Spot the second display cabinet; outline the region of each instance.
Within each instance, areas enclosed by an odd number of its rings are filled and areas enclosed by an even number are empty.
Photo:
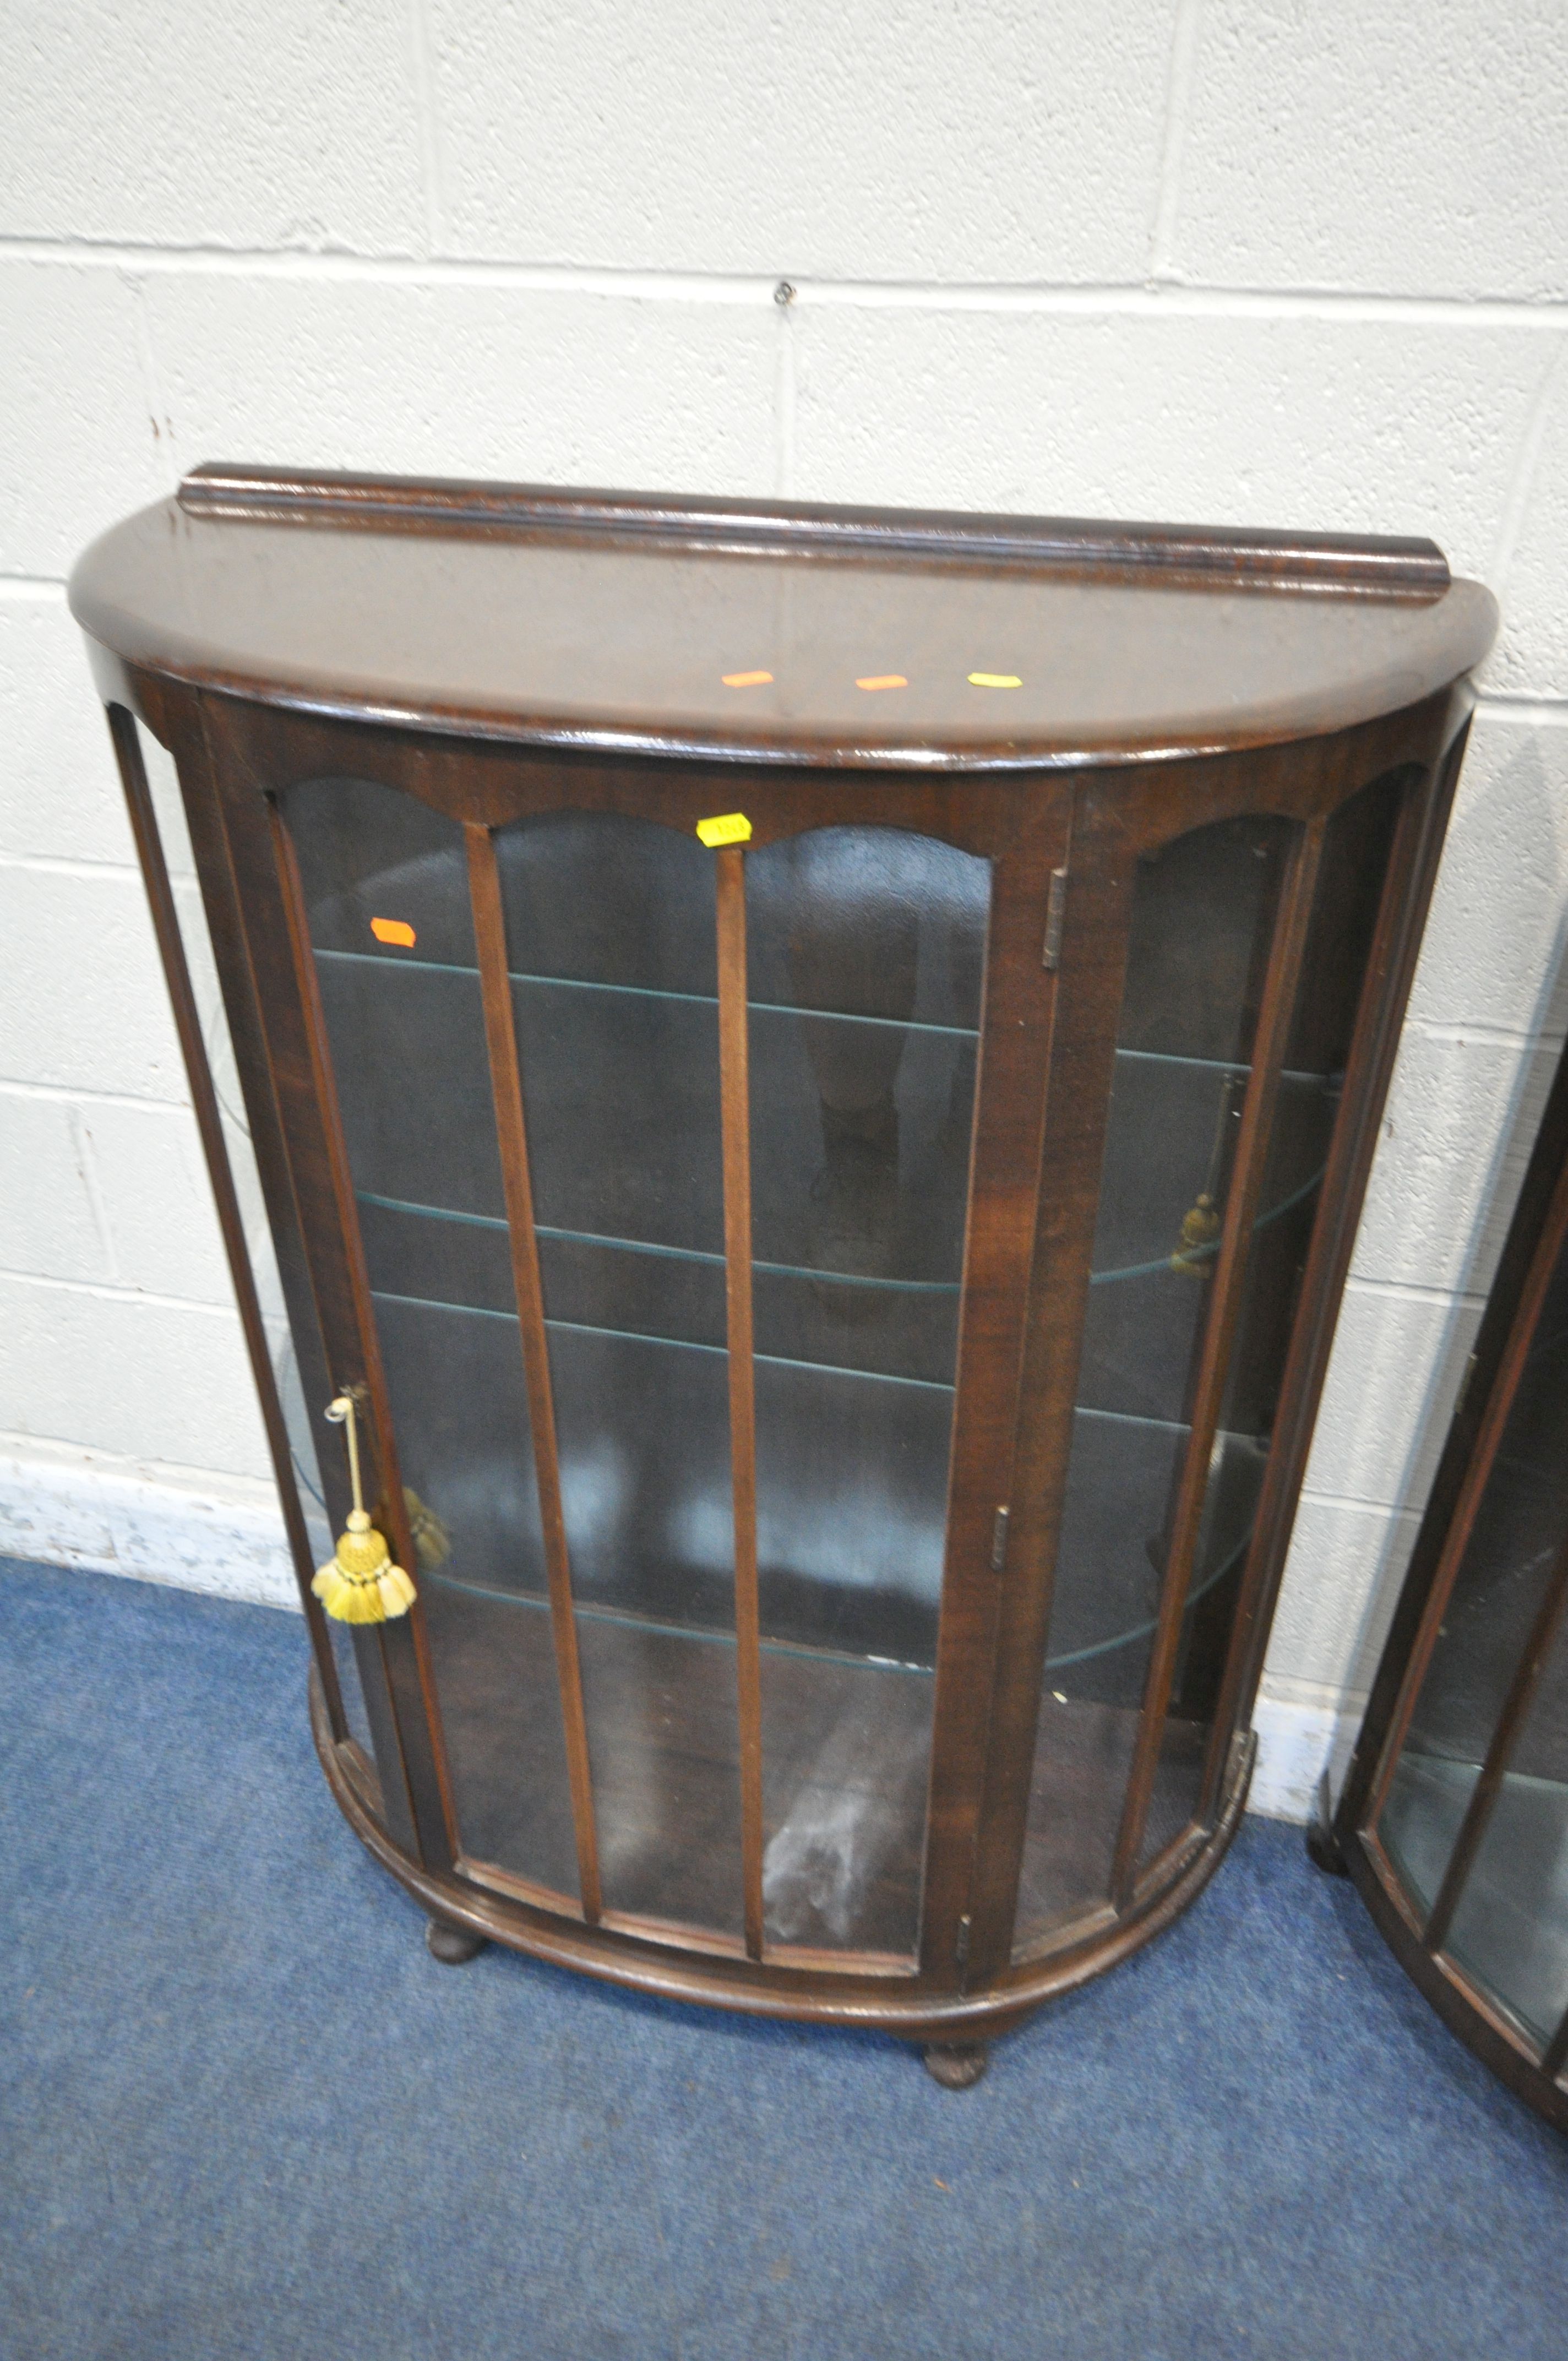
[[[1429,545],[711,503],[214,468],[93,547],[71,587],[110,712],[231,1247],[316,1650],[315,1733],[334,1794],[362,1839],[422,1904],[444,1957],[489,1938],[664,1994],[905,2034],[946,2080],[973,2080],[988,2036],[1138,1945],[1201,1887],[1245,1799],[1251,1703],[1384,1094],[1493,607]],[[192,983],[193,913],[170,890],[138,724],[171,752],[288,1313],[297,1412],[290,1438]],[[319,1414],[345,1393],[360,1406],[368,1504],[419,1594],[409,1614],[346,1635],[312,1595],[316,1488],[335,1531],[350,1505],[342,1443]]]

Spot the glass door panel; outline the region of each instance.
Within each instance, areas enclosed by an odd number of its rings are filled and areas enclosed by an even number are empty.
[[[765,1908],[768,1940],[814,1949],[910,1955],[916,1944],[956,1369],[957,1327],[990,878],[989,863],[937,842],[890,829],[839,828],[812,832],[746,856],[747,907]]]
[[[280,801],[298,858],[418,1561],[415,1573],[429,1637],[461,1844],[466,1859],[575,1898],[577,1877],[529,1422],[461,829],[396,791],[363,781],[333,778],[292,788]]]
[[[607,1911],[740,1938],[742,1913],[733,1531],[730,1489],[713,855],[693,837],[625,817],[568,813],[516,822],[495,837],[523,1101],[603,1897]]]

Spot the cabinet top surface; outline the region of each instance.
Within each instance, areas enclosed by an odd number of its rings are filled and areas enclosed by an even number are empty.
[[[1146,759],[1312,736],[1415,703],[1474,667],[1491,645],[1497,609],[1483,587],[1454,579],[1431,543],[894,511],[831,509],[221,467],[196,471],[175,499],[127,519],[86,551],[71,582],[71,609],[88,634],[137,669],[296,708],[554,746],[857,765],[980,768]]]

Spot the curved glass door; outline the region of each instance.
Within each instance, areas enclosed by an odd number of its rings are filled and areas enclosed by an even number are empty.
[[[609,1924],[681,1928],[701,1943],[909,1960],[916,1942],[989,864],[935,841],[885,829],[830,829],[745,854],[725,914],[715,898],[718,857],[692,837],[639,819],[566,811],[467,832],[397,792],[355,780],[321,780],[282,798],[302,877],[402,1470],[429,1543],[419,1568],[466,1867],[473,1876],[545,1889]],[[743,1278],[751,1412],[736,1426],[737,1288]],[[754,1516],[737,1547],[737,1464],[754,1470]],[[751,1221],[737,1275],[733,1221],[738,1172],[749,1187]]]

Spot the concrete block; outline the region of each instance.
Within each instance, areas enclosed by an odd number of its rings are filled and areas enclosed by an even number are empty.
[[[673,302],[457,284],[324,283],[314,280],[193,276],[150,282],[146,300],[180,467],[216,456],[357,467],[588,483],[763,492],[773,489],[775,308],[764,296],[746,304]]]
[[[1299,1702],[1321,1702],[1349,1693],[1363,1698],[1370,1686],[1420,1521],[1412,1513],[1321,1499],[1309,1493],[1300,1501],[1268,1649],[1263,1685],[1269,1694]]]
[[[0,1079],[181,1103],[186,1087],[140,879],[137,873],[77,874],[0,867],[0,1004],[5,1007]]]
[[[1493,555],[1540,370],[1540,342],[1533,333],[1340,318],[933,312],[802,302],[790,324],[800,356],[795,426],[795,489],[804,497],[1319,529],[1431,533],[1458,571],[1484,576]]]
[[[823,0],[741,14],[708,0],[655,13],[601,0],[568,9],[518,8],[495,0],[432,0],[444,216],[449,247],[462,253],[645,269],[904,280],[1047,280],[1142,277],[1157,200],[1174,12],[1168,0],[1134,0],[1112,12],[1073,0],[1042,16],[1021,0],[998,0],[981,16],[930,0],[850,10]]]
[[[1524,1046],[1490,1039],[1437,1037],[1409,1027],[1401,1042],[1354,1251],[1353,1271],[1364,1279],[1477,1293],[1486,1291],[1499,1239],[1488,1235],[1487,1212],[1502,1181],[1506,1150],[1530,1062]]]
[[[1204,0],[1181,156],[1173,261],[1179,275],[1211,284],[1254,287],[1292,286],[1470,296],[1560,297],[1568,287],[1568,180],[1563,172],[1562,15],[1550,0],[1526,0],[1505,10],[1431,6],[1407,0],[1368,10],[1353,0]]]
[[[187,246],[337,247],[411,253],[423,246],[421,140],[407,12],[400,0],[356,0],[352,7],[314,7],[306,0],[270,0],[264,16],[206,0],[182,5],[126,8],[100,0],[40,0],[19,19],[6,52],[9,226],[15,236]]]
[[[264,1477],[270,1467],[236,1316],[217,1310],[171,1305],[16,1278],[0,1278],[0,1430],[184,1466]]]
[[[35,1098],[0,1089],[0,1269],[95,1281],[113,1279],[112,1262],[93,1202],[81,1126],[82,1110],[64,1100]]]
[[[1475,1300],[1385,1290],[1352,1279],[1344,1294],[1306,1477],[1307,1489],[1319,1495],[1391,1509],[1418,1510],[1424,1503],[1483,1308]]]
[[[1411,996],[1410,1018],[1429,1023],[1480,1025],[1526,1035],[1562,1027],[1568,1012],[1559,1006],[1556,982],[1563,944],[1564,911],[1568,899],[1568,727],[1510,719],[1505,712],[1483,709],[1475,718]]]
[[[1568,699],[1568,601],[1563,595],[1563,554],[1568,545],[1568,344],[1558,338],[1556,364],[1546,399],[1541,442],[1528,474],[1517,542],[1498,586],[1503,612],[1501,638],[1485,675],[1487,685],[1499,692],[1529,697]]]
[[[6,327],[0,347],[0,390],[7,428],[0,447],[0,571],[63,577],[83,546],[124,513],[157,497],[170,481],[167,460],[159,457],[159,425],[151,414],[138,342],[135,291],[119,273],[104,267],[0,260],[0,314]]]
[[[107,730],[89,672],[82,637],[60,594],[0,596],[0,745],[5,749],[0,773],[0,857],[49,857],[129,864],[135,856]]]
[[[113,1251],[113,1277],[122,1285],[203,1302],[230,1305],[234,1297],[194,1117],[181,1109],[147,1108],[89,1101],[81,1111],[80,1125],[93,1165]]]
[[[1245,1807],[1248,1812],[1303,1826],[1313,1817],[1321,1771],[1345,1744],[1343,1734],[1346,1718],[1325,1702],[1304,1703],[1279,1698],[1261,1689],[1251,1717],[1258,1745]]]
[[[89,1568],[299,1612],[299,1589],[274,1494],[260,1483],[170,1480],[175,1471],[160,1468],[150,1474],[90,1453],[32,1451],[0,1455],[0,1554],[59,1565]]]

